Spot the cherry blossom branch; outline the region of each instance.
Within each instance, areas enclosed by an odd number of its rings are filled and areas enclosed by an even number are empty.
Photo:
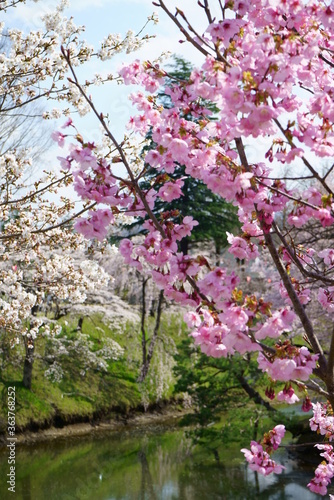
[[[304,384],[308,389],[318,393],[319,394],[327,398],[329,397],[329,395],[328,391],[324,390],[319,384],[312,379],[308,379],[310,380],[307,382],[303,382],[303,386]],[[295,383],[297,382],[295,381],[294,381]]]
[[[256,339],[255,338],[253,333],[251,332],[250,331],[250,336],[253,342],[260,346],[264,352],[264,356],[267,353],[272,355],[276,354],[276,350],[272,347],[271,347]]]
[[[7,9],[13,7],[18,4],[23,2],[26,0],[12,0],[11,4],[4,7],[0,6],[0,11],[2,11],[6,12]]]
[[[237,137],[234,139],[236,144],[237,149],[240,159],[241,163],[244,167],[246,171],[250,172],[250,169],[244,146],[241,137]]]
[[[19,199],[11,200],[7,200],[6,202],[0,203],[0,207],[3,206],[14,204],[18,204],[23,203],[26,201],[31,200],[31,198],[34,198],[44,192],[49,190],[53,186],[62,182],[68,178],[72,177],[72,174],[66,174],[61,178],[56,180],[50,183],[44,187],[23,197]]]
[[[282,195],[291,200],[297,202],[301,204],[309,207],[315,210],[319,210],[319,207],[301,199],[302,198],[297,198],[291,195],[286,192],[272,186],[268,186],[259,179],[261,178],[256,177],[257,180],[259,184],[266,187],[270,190]]]
[[[278,180],[302,180],[311,179],[315,178],[311,175],[309,176],[291,177],[287,176],[277,177],[268,177],[264,176],[260,178],[262,179],[273,180],[273,181]]]
[[[199,0],[198,3],[204,10],[209,23],[210,24],[214,23],[213,22],[213,18],[212,17],[210,8],[208,0],[204,0],[204,6]]]
[[[47,228],[30,231],[31,234],[41,234],[67,225],[67,224],[92,208],[97,205],[97,202],[95,202],[90,205],[86,207],[69,218],[65,220],[58,224],[47,227]],[[0,240],[8,240],[22,236],[23,232],[23,231],[15,233],[14,233],[7,235],[0,235]]]
[[[44,229],[40,230],[32,231],[32,234],[37,233],[44,233],[49,231],[53,229],[56,229],[65,225],[77,218],[84,213],[90,210],[96,206],[98,202],[94,202],[72,216],[64,221],[56,225],[48,227]]]
[[[86,101],[101,124],[107,135],[114,145],[118,152],[131,180],[131,182],[135,190],[142,202],[147,213],[157,229],[164,238],[168,238],[163,228],[150,208],[143,193],[138,184],[125,155],[123,149],[109,129],[104,118],[103,114],[98,112],[94,104],[84,91],[78,80],[70,59],[70,52],[61,47],[61,51],[68,65],[75,81],[70,80],[78,89]]]
[[[266,244],[276,268],[282,280],[289,297],[293,305],[294,309],[300,320],[306,333],[314,352],[319,355],[319,366],[320,364],[319,376],[324,380],[326,379],[327,365],[326,359],[319,341],[314,332],[313,326],[302,305],[284,266],[281,261],[272,237],[270,233],[263,231]],[[241,137],[237,137],[235,141],[241,162],[247,172],[250,170],[248,161]],[[263,224],[262,221],[260,221],[261,228]]]
[[[313,96],[314,94],[314,92],[308,88],[300,84],[299,87],[304,90],[312,94]]]
[[[323,180],[325,180],[333,170],[334,168],[334,163],[329,169],[325,175],[323,176]]]
[[[133,173],[125,155],[122,147],[110,131],[106,123],[102,114],[98,112],[92,100],[86,95],[79,82],[70,60],[69,52],[62,48],[62,53],[70,69],[74,79],[73,83],[74,83],[91,108],[93,112],[100,122],[106,132],[107,135],[114,145],[117,150],[128,173],[132,184],[141,200],[145,208],[147,214],[164,239],[168,239],[166,232],[159,222],[149,206],[143,193]],[[186,275],[186,279],[199,296],[208,304],[213,304],[199,289],[194,279],[188,275]]]
[[[179,9],[177,9],[177,14],[179,14],[188,26],[188,30],[195,35],[196,38],[202,41],[203,44],[211,50],[213,50],[211,46],[192,26],[189,22],[183,11]],[[214,50],[216,54],[217,60],[222,61],[224,61],[227,66],[231,66],[229,62],[226,59],[221,53],[219,47],[219,43],[217,42],[215,43],[214,44]],[[198,2],[201,7],[202,5]],[[207,5],[209,4],[206,1]]]
[[[334,63],[333,63],[324,57],[322,53],[321,55],[320,53],[319,58],[331,67],[334,68]]]
[[[179,14],[188,26],[188,30],[195,35],[196,38],[201,40],[203,44],[209,48],[211,50],[213,50],[209,43],[207,43],[205,39],[201,36],[199,34],[192,26],[189,22],[183,11],[177,8],[177,13],[175,16],[175,20],[178,13]],[[214,46],[214,50],[216,54],[217,60],[220,61],[224,62],[226,65],[230,67],[231,65],[227,60],[221,53],[219,47],[219,43],[215,41]],[[206,15],[210,15],[208,16],[211,17],[211,14],[208,8],[208,10],[206,10]],[[205,2],[205,3],[208,7],[208,3],[207,0]],[[200,2],[198,2],[201,7],[203,8],[203,7]],[[211,19],[210,24],[213,22]],[[185,31],[182,32],[185,34]],[[193,45],[195,44],[192,41]],[[193,40],[192,37],[191,40]]]

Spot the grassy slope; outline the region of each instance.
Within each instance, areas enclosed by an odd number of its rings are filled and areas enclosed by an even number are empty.
[[[158,400],[168,400],[173,396],[174,378],[172,374],[173,354],[182,340],[187,336],[187,329],[180,316],[166,311],[162,318],[159,338],[149,374],[144,384],[136,383],[141,363],[141,342],[139,324],[128,323],[119,328],[119,323],[114,325],[103,323],[103,317],[96,315],[86,317],[83,323],[82,332],[88,335],[93,344],[92,350],[99,350],[102,339],[109,337],[119,343],[124,349],[124,356],[116,361],[110,361],[106,372],[90,368],[82,376],[83,360],[76,356],[63,356],[62,361],[64,376],[60,382],[53,382],[43,375],[48,367],[43,357],[51,340],[40,337],[36,345],[36,357],[33,374],[32,391],[25,389],[22,384],[23,352],[18,348],[11,352],[11,358],[20,362],[8,364],[0,372],[0,434],[6,432],[7,420],[7,388],[14,385],[16,389],[16,431],[27,429],[35,430],[48,427],[53,424],[60,426],[71,423],[85,422],[122,416],[141,406],[154,403]],[[231,423],[223,420],[215,427],[224,431],[224,440],[229,440],[231,435],[235,438],[235,427],[241,430],[252,427],[253,415],[249,416],[246,411],[257,412],[252,403],[248,403],[241,414],[229,411],[229,416],[234,415],[234,425],[228,433]],[[63,335],[75,338],[78,321],[78,317],[70,315],[59,320],[63,327]],[[149,331],[154,329],[154,321],[150,318]],[[270,424],[262,418],[260,423],[269,428]],[[257,388],[263,397],[265,386]]]
[[[83,334],[88,334],[93,344],[93,351],[101,348],[101,338],[109,337],[116,341],[125,349],[124,355],[120,360],[108,362],[108,371],[104,372],[96,369],[88,369],[82,377],[83,364],[80,358],[64,356],[62,364],[65,374],[61,382],[51,382],[44,374],[48,366],[42,358],[50,340],[41,337],[36,344],[36,359],[34,363],[32,391],[25,389],[22,384],[23,353],[18,349],[14,355],[21,356],[20,366],[8,365],[2,370],[0,381],[1,408],[0,413],[0,432],[5,430],[7,419],[7,388],[14,385],[16,389],[16,430],[44,428],[53,423],[59,424],[89,421],[109,416],[114,412],[124,414],[141,405],[144,399],[147,404],[154,403],[158,397],[167,398],[171,396],[173,383],[170,373],[165,374],[166,381],[161,380],[161,370],[159,366],[159,355],[155,356],[151,372],[145,384],[137,385],[136,380],[139,372],[141,352],[139,326],[129,323],[125,324],[120,334],[119,326],[114,330],[110,324],[104,324],[102,317],[96,315],[85,318],[82,329]],[[157,344],[157,352],[164,344],[168,353],[163,352],[165,366],[172,365],[172,352],[181,335],[186,335],[184,325],[178,315],[164,314],[160,330],[161,339]],[[64,326],[62,335],[74,336],[79,318],[69,315],[59,320]],[[152,330],[153,322],[148,327]]]

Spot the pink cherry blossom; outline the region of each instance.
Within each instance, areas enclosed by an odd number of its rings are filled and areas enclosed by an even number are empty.
[[[65,135],[58,131],[54,131],[51,136],[54,141],[57,142],[60,147],[62,147],[65,145],[65,141],[66,135]]]
[[[326,444],[322,445],[318,444],[314,446],[321,450],[325,451],[319,455],[324,457],[326,461],[324,461],[319,465],[315,471],[315,476],[307,486],[312,491],[321,495],[325,495],[327,492],[327,487],[330,483],[334,475],[334,461],[333,446]]]
[[[163,200],[169,202],[180,197],[182,195],[183,195],[182,191],[182,187],[185,183],[181,180],[178,180],[174,182],[168,182],[166,183],[159,189],[158,194]]]
[[[275,380],[286,381],[292,380],[294,379],[307,380],[316,366],[318,355],[311,355],[306,347],[302,347],[300,348],[294,348],[289,354],[288,350],[284,353],[286,357],[275,357],[274,359],[270,360],[264,356],[264,354],[260,352],[258,356],[258,360],[259,368],[268,373],[271,378]],[[278,354],[282,356],[284,351]]]
[[[284,470],[283,466],[276,464],[276,462],[271,459],[268,453],[263,450],[262,446],[254,441],[252,441],[250,450],[244,448],[240,450],[243,452],[251,470],[256,471],[265,476],[266,476],[272,473],[280,474]]]
[[[328,249],[328,248],[323,250],[318,253],[319,257],[323,258],[326,265],[330,265],[330,266],[334,265],[334,249]]]
[[[277,396],[277,400],[285,402],[289,404],[294,404],[299,401],[299,399],[292,388],[290,387],[287,389],[283,389],[283,391],[278,392]]]
[[[334,313],[334,287],[332,286],[326,289],[322,288],[319,288],[318,295],[318,300],[321,305],[325,309],[330,313]]]
[[[75,230],[83,235],[88,238],[96,238],[99,240],[103,240],[106,235],[108,230],[108,226],[113,220],[113,215],[111,211],[107,209],[99,209],[95,211],[91,211],[88,213],[89,217],[87,218],[78,218],[74,226]]]

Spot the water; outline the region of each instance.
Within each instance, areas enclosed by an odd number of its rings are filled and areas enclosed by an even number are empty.
[[[313,475],[313,464],[302,468],[283,451],[278,461],[287,467],[283,475],[264,478],[259,476],[247,468],[238,449],[225,449],[220,454],[220,463],[208,450],[194,451],[183,430],[175,429],[159,425],[125,431],[110,432],[87,437],[73,438],[30,446],[19,445],[16,449],[16,489],[15,494],[8,491],[5,478],[9,471],[7,450],[0,450],[0,498],[4,500],[12,498],[16,500],[180,500],[247,500],[256,499],[287,500],[313,500],[321,497],[308,492],[306,485]]]

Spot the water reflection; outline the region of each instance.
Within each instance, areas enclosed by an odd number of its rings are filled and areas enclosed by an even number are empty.
[[[153,480],[149,469],[149,465],[144,451],[140,450],[138,453],[138,458],[140,462],[141,466],[141,475],[140,500],[144,500],[147,498],[150,500],[157,500],[157,497],[154,491]]]
[[[30,447],[21,445],[16,448],[16,499],[29,500],[204,500],[250,500],[257,499],[284,500],[291,499],[314,500],[319,497],[309,492],[305,486],[312,476],[312,467],[308,470],[302,469],[282,451],[281,461],[287,468],[281,476],[259,477],[246,467],[238,450],[227,450],[220,457],[220,462],[203,452],[193,453],[190,443],[183,431],[157,427],[149,429],[107,434],[48,443]],[[0,454],[0,470],[1,478],[5,478],[8,472],[7,451],[3,449]],[[4,480],[0,486],[0,498],[4,499],[11,498]]]

